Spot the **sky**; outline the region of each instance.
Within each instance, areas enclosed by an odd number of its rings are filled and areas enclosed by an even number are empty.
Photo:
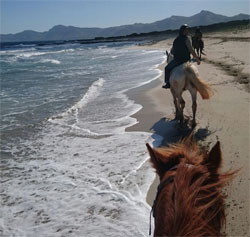
[[[107,27],[138,23],[150,23],[167,18],[173,15],[186,16],[191,16],[198,13],[202,10],[208,10],[220,15],[232,16],[241,13],[250,14],[250,0],[31,0],[27,1],[19,0],[0,0],[1,22],[0,32],[3,34],[21,32],[25,30],[32,30],[40,32],[47,31],[56,25],[60,25],[82,27],[99,27],[103,28]]]

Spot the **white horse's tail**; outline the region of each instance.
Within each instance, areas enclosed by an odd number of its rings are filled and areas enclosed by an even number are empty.
[[[195,87],[200,94],[203,100],[204,99],[209,99],[213,94],[212,88],[211,88],[209,84],[208,84],[199,77],[197,68],[193,65],[189,63],[188,62],[184,68],[184,72],[188,81]]]

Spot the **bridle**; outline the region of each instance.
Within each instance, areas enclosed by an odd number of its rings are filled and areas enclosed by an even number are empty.
[[[166,180],[165,180],[158,185],[156,196],[154,200],[152,208],[150,212],[150,216],[149,231],[149,235],[151,235],[151,216],[153,215],[154,219],[155,217],[155,210],[158,198],[159,198],[160,193],[164,187],[168,184],[173,182],[174,178],[174,175],[169,176]],[[176,165],[170,168],[165,172],[168,172],[174,170],[176,170],[178,167],[178,165]]]

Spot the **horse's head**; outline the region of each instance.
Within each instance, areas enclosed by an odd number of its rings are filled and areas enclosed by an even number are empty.
[[[209,152],[202,151],[197,143],[188,139],[184,141],[165,148],[160,148],[154,149],[147,143],[147,147],[150,154],[150,160],[160,178],[160,182],[153,207],[153,211],[155,218],[155,236],[220,236],[220,230],[225,221],[224,204],[224,197],[221,191],[222,188],[234,173],[220,174],[218,170],[222,161],[222,156],[220,146],[220,142],[217,142]]]
[[[164,177],[165,173],[170,169],[175,166],[181,165],[198,166],[202,166],[207,169],[208,173],[209,171],[211,175],[217,174],[219,168],[222,160],[220,145],[220,142],[217,142],[210,152],[206,153],[205,151],[200,151],[200,148],[197,143],[193,142],[189,139],[184,141],[177,144],[171,145],[169,147],[153,149],[148,143],[147,147],[150,154],[151,160],[150,160],[156,170],[157,174],[159,175],[160,179]]]

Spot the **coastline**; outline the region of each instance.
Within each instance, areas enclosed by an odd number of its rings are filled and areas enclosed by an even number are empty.
[[[241,42],[226,40],[221,42],[220,34],[217,33],[215,38],[211,37],[205,39],[205,51],[208,55],[202,62],[200,66],[197,66],[201,77],[212,85],[215,92],[214,96],[208,101],[203,101],[199,95],[197,99],[197,125],[195,129],[195,135],[199,143],[209,149],[215,144],[217,140],[220,140],[222,145],[223,161],[222,170],[225,171],[232,169],[242,168],[238,175],[226,189],[228,197],[226,201],[226,211],[227,219],[226,234],[229,236],[249,236],[249,191],[249,173],[249,156],[250,152],[249,139],[249,76],[250,72],[249,67],[249,57],[245,48],[250,46],[245,42]],[[173,120],[174,116],[174,107],[170,91],[161,88],[163,81],[163,72],[159,78],[148,84],[138,88],[133,89],[127,92],[128,97],[137,103],[142,105],[142,109],[132,116],[137,119],[138,123],[126,129],[127,132],[132,131],[144,131],[152,133],[152,137],[156,134],[163,137],[162,145],[166,145],[177,141],[189,131],[180,129],[177,123]],[[137,46],[137,49],[146,49],[150,50],[157,49],[163,50],[168,49],[171,44],[171,39],[165,41],[161,41],[153,45],[141,46]],[[151,206],[153,202],[159,181],[156,177],[148,192],[146,201]],[[184,113],[190,119],[192,119],[191,99],[189,94],[184,91],[183,95],[186,105]],[[162,72],[166,63],[163,63],[158,67]],[[221,37],[226,37],[222,32]]]
[[[165,90],[158,91],[158,87],[159,89],[163,83],[163,72],[156,80],[155,80],[145,85],[130,90],[126,93],[128,97],[143,107],[131,117],[137,118],[138,123],[129,127],[124,131],[128,132],[139,131],[152,133],[152,137],[155,132],[163,138],[162,145],[164,140],[164,135],[161,131],[156,131],[156,125],[161,121],[165,114],[161,109],[164,104],[162,100],[158,98],[164,95]],[[159,179],[155,173],[155,178],[149,189],[147,193],[146,201],[150,207],[152,206],[159,181]],[[158,66],[159,70],[163,71],[166,62],[165,62]],[[171,107],[169,107],[169,115],[171,112]]]

